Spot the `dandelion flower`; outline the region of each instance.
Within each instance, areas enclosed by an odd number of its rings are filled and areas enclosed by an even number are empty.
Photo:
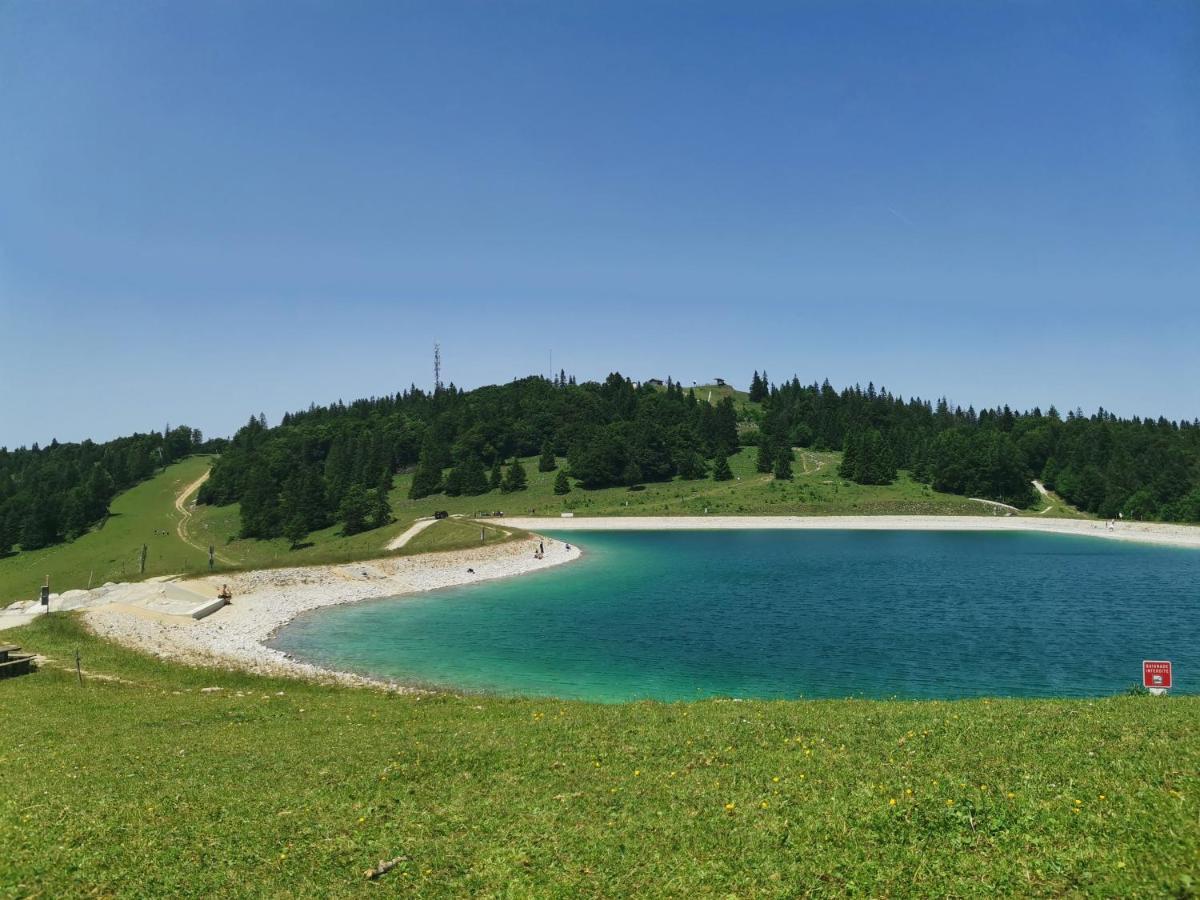
[[[727,802],[724,807],[726,811],[731,812],[735,809],[735,803],[731,802]]]
[[[896,806],[897,802],[895,798],[890,798],[889,801],[889,806],[893,807]]]

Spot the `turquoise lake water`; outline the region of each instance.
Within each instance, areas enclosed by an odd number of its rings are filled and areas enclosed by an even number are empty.
[[[1188,691],[1200,666],[1200,551],[1046,534],[762,530],[715,532],[573,532],[557,536],[585,548],[582,561],[542,572],[394,600],[371,601],[314,611],[283,628],[271,645],[321,665],[416,683],[470,691],[622,701],[644,699],[845,697],[1089,696],[1119,693],[1140,680],[1142,658],[1172,659],[1177,690]]]

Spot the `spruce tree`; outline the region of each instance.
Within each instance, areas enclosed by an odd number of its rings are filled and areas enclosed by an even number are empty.
[[[393,521],[392,510],[390,500],[390,491],[393,483],[390,472],[383,475],[372,493],[371,527],[376,528],[382,527]]]
[[[279,536],[282,528],[279,505],[280,488],[265,465],[259,464],[249,473],[249,486],[241,498],[242,536],[264,539]]]
[[[752,402],[761,402],[767,398],[768,394],[768,385],[765,370],[761,378],[756,370],[754,373],[750,386],[748,399]]]
[[[563,495],[569,493],[571,489],[570,481],[565,470],[559,469],[554,482],[553,490],[556,495]]]
[[[637,462],[631,459],[627,463],[622,474],[622,480],[625,485],[632,487],[642,481],[643,474],[641,469]]]
[[[461,474],[460,492],[465,495],[474,496],[487,493],[490,488],[488,478],[481,461],[478,456],[471,454],[460,465],[459,470]]]
[[[506,473],[502,485],[502,492],[509,493],[525,489],[527,485],[527,475],[519,458],[514,457],[513,461]]]
[[[435,450],[425,445],[422,449],[409,491],[409,499],[419,499],[438,492],[442,489],[442,468]]]
[[[737,452],[739,442],[738,437],[736,411],[731,397],[726,396],[717,404],[714,414],[714,434],[715,444],[724,454],[728,455]]]
[[[366,530],[368,517],[371,511],[371,499],[361,485],[355,484],[348,489],[339,509],[339,517],[343,523],[343,533],[348,536],[359,533]]]
[[[851,432],[846,435],[843,447],[843,457],[839,469],[839,476],[848,480],[856,481],[858,476],[859,456],[859,437],[857,432]]]
[[[4,514],[3,509],[0,509],[0,558],[11,552],[13,546],[16,542],[18,536],[14,518]]]
[[[500,457],[496,456],[491,469],[489,480],[489,489],[494,490],[502,489],[503,480],[503,476]]]
[[[761,473],[768,473],[772,471],[774,467],[774,463],[772,447],[772,443],[769,437],[765,434],[760,434],[760,439],[757,452],[756,463],[756,470]]]
[[[554,470],[557,466],[555,455],[551,444],[548,439],[542,446],[538,466],[539,472],[549,472]]]
[[[775,480],[790,480],[793,478],[792,467],[792,459],[793,453],[790,447],[779,447],[774,456],[774,465],[773,472]]]
[[[289,542],[289,549],[295,550],[307,535],[309,533],[303,515],[298,511],[293,511],[285,520],[283,528],[283,535]]]
[[[723,481],[732,480],[733,475],[729,465],[727,456],[722,453],[717,455],[713,468],[712,477],[714,481]]]
[[[681,457],[678,468],[680,477],[685,480],[694,480],[704,478],[707,474],[707,467],[701,455],[695,450],[687,450]]]

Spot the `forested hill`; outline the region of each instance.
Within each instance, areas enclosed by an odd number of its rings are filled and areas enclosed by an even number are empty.
[[[235,435],[200,494],[200,502],[220,505],[240,501],[244,537],[291,536],[294,540],[341,518],[350,533],[388,521],[387,494],[394,472],[413,468],[412,496],[520,491],[525,473],[517,458],[540,455],[540,467],[552,471],[566,457],[559,479],[562,490],[662,481],[730,477],[726,457],[740,445],[757,446],[758,470],[779,479],[790,478],[793,447],[844,451],[840,475],[863,484],[888,483],[902,467],[939,490],[1025,507],[1037,499],[1031,481],[1037,477],[1080,508],[1099,515],[1200,522],[1200,425],[1164,420],[1120,419],[1102,410],[1091,417],[1078,413],[963,409],[942,401],[907,400],[872,386],[835,390],[830,384],[770,383],[755,372],[748,401],[735,402],[729,395],[712,405],[674,383],[637,385],[615,372],[602,383],[534,377],[466,392],[452,386],[430,393],[414,388],[399,394],[289,413],[277,428],[254,418]]]
[[[17,542],[23,550],[34,550],[79,536],[107,516],[110,502],[117,493],[135,485],[163,467],[201,448],[202,433],[186,426],[166,427],[162,433],[135,434],[99,444],[91,441],[61,444],[55,440],[46,446],[10,450],[0,447],[0,555],[8,553]],[[220,449],[220,440],[207,449]]]

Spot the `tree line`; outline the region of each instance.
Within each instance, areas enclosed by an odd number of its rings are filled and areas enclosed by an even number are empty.
[[[916,398],[905,400],[873,385],[836,390],[828,383],[804,385],[796,380],[769,387],[761,405],[762,414],[757,437],[761,452],[789,454],[792,446],[844,451],[840,475],[862,484],[888,483],[901,468],[940,491],[999,501],[1024,509],[1038,498],[1032,482],[1035,478],[1080,509],[1105,517],[1188,522],[1200,521],[1200,422],[1145,418],[1121,418],[1102,409],[1087,417],[1080,409],[1063,416],[1054,408],[1017,412],[1006,406],[978,411],[953,405],[943,398],[934,403]]]
[[[528,477],[521,459],[536,456],[540,472],[556,471],[554,490],[563,495],[577,486],[587,489],[687,478],[732,478],[727,457],[739,448],[739,414],[731,397],[714,405],[702,402],[670,380],[664,388],[636,384],[615,372],[602,382],[579,383],[562,372],[554,378],[531,377],[467,392],[452,385],[430,393],[415,387],[397,394],[289,412],[275,429],[255,417],[235,434],[197,498],[203,504],[241,503],[241,536],[265,538],[284,536],[296,542],[312,531],[340,522],[347,535],[391,521],[387,497],[395,472],[412,471],[409,497],[478,495],[525,490]]]
[[[666,385],[638,384],[616,372],[599,382],[581,383],[561,372],[552,379],[536,376],[466,391],[452,385],[430,392],[414,387],[399,393],[289,412],[275,428],[254,416],[226,443],[197,499],[206,504],[240,503],[242,537],[287,537],[295,544],[313,531],[339,523],[347,535],[392,521],[388,496],[397,472],[412,472],[409,497],[520,492],[527,486],[524,459],[536,458],[539,471],[554,472],[556,493],[668,480],[732,479],[728,457],[746,446],[756,447],[757,471],[783,481],[791,479],[795,448],[843,451],[839,476],[863,484],[888,484],[901,470],[941,491],[1026,507],[1036,502],[1035,478],[1083,510],[1107,517],[1200,522],[1200,423],[1080,412],[962,408],[945,400],[904,399],[872,384],[835,390],[829,382],[804,384],[795,378],[776,385],[755,371],[749,399],[707,402],[668,378]],[[169,429],[163,434],[137,435],[104,444],[59,445],[0,453],[0,539],[31,549],[80,534],[103,517],[113,494],[199,446],[200,434],[186,429]]]
[[[184,426],[172,428],[168,425],[161,433],[136,434],[99,444],[89,440],[78,443],[60,443],[55,439],[44,447],[0,448],[0,554],[8,553],[18,543],[23,551],[39,549],[80,536],[108,516],[110,501],[120,492],[134,486],[163,467],[201,449],[203,441],[200,431]]]

